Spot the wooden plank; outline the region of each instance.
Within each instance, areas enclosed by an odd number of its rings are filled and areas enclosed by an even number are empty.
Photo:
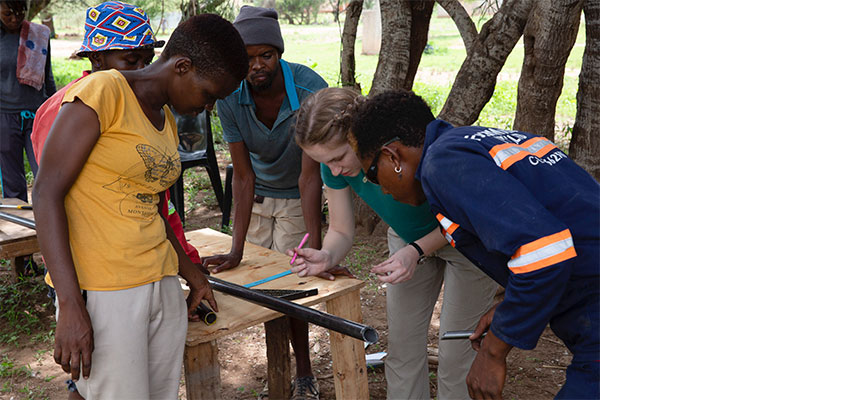
[[[336,398],[341,399],[369,399],[365,359],[365,351],[363,342],[330,330],[330,340],[333,363]],[[327,309],[329,313],[357,322],[361,322],[362,316],[359,291],[351,291],[344,295],[327,301]]]
[[[8,241],[0,243],[0,258],[9,259],[20,256],[27,256],[39,252],[40,250],[37,237],[34,235],[30,237],[18,239],[12,239]]]
[[[219,309],[217,322],[209,326],[199,323],[190,323],[187,334],[187,345],[194,345],[219,338],[239,331],[248,327],[279,318],[282,314],[226,294],[216,291],[215,295]],[[288,257],[281,253],[246,242],[242,262],[239,267],[216,274],[218,278],[238,284],[247,284],[284,271],[290,267]],[[296,300],[295,303],[310,306],[327,301],[351,292],[359,294],[359,289],[366,284],[360,280],[338,276],[334,281],[313,277],[299,277],[293,274],[255,287],[261,289],[295,289],[304,290],[318,288],[318,295]],[[231,237],[207,228],[186,233],[187,240],[197,248],[202,256],[225,253],[230,251]]]
[[[218,350],[216,341],[212,341],[194,346],[186,346],[184,354],[184,367],[186,390],[188,400],[203,400],[212,399],[217,400],[221,399],[220,369],[218,361]]]
[[[285,399],[289,398],[291,391],[291,380],[289,334],[289,321],[288,317],[282,317],[271,320],[265,323],[265,332],[267,349],[268,383],[268,395],[269,399]]]

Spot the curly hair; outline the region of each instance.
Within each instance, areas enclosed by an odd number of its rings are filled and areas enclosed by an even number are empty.
[[[214,14],[202,14],[190,18],[179,25],[171,35],[162,53],[162,58],[166,60],[179,55],[189,58],[195,68],[202,77],[215,79],[229,75],[239,81],[244,79],[248,71],[248,56],[243,42],[240,35],[230,22]]]
[[[294,134],[296,143],[300,146],[329,143],[346,140],[354,110],[366,100],[366,98],[350,88],[323,88],[312,95],[302,104],[297,113],[294,125]]]
[[[421,147],[424,142],[426,126],[435,119],[428,105],[422,98],[411,91],[403,90],[391,90],[372,97],[356,109],[351,119],[351,134],[353,138],[353,146],[360,159],[367,159],[375,154],[383,144],[397,135],[403,145],[411,147]]]

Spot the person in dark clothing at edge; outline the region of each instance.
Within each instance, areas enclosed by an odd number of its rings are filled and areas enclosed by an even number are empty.
[[[25,150],[34,178],[37,174],[38,166],[34,156],[30,136],[36,111],[43,102],[56,92],[56,88],[51,67],[49,42],[50,30],[46,26],[30,22],[25,20],[28,8],[26,1],[4,0],[0,2],[0,75],[0,171],[3,197],[16,198],[26,202],[28,198],[23,156]]]
[[[413,205],[429,202],[449,243],[506,289],[504,300],[484,315],[470,339],[478,352],[467,378],[469,394],[474,398],[500,398],[506,375],[506,357],[513,347],[533,349],[547,324],[572,352],[573,360],[566,372],[566,381],[555,398],[599,398],[600,361],[599,348],[599,184],[548,139],[524,132],[473,126],[455,127],[444,121],[435,119],[428,106],[420,97],[409,91],[395,90],[375,96],[358,107],[353,116],[351,140],[368,179],[379,185],[397,201]]]

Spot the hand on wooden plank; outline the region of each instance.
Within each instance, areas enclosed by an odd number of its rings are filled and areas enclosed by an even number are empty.
[[[202,257],[202,262],[204,267],[211,270],[214,274],[219,272],[237,267],[241,263],[242,255],[240,254],[236,254],[232,253],[220,254],[206,257]]]

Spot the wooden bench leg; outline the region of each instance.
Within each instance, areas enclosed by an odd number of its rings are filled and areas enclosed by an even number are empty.
[[[220,369],[218,359],[218,350],[216,341],[212,341],[192,346],[186,346],[184,354],[184,368],[186,388],[186,392],[188,400],[214,399],[218,400],[222,399],[220,376]]]
[[[290,395],[291,391],[290,351],[289,342],[289,321],[287,317],[281,317],[265,323],[265,329],[267,350],[268,380],[268,389],[269,399],[288,399]]]
[[[369,399],[365,359],[365,350],[363,342],[330,330],[330,340],[334,373],[334,383],[337,399]],[[344,295],[327,301],[327,311],[331,314],[357,322],[362,322],[362,316],[359,291],[352,291]]]

